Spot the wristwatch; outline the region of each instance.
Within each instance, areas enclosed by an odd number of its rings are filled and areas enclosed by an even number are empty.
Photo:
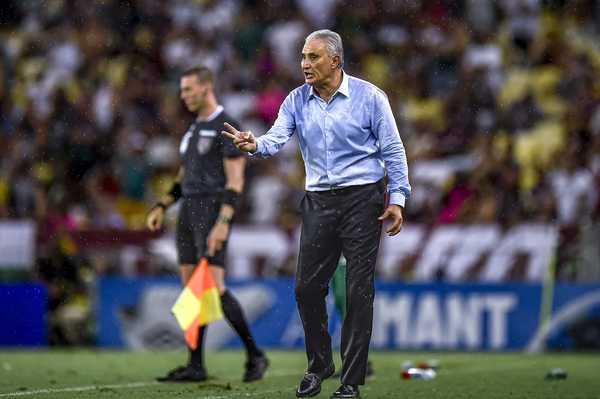
[[[217,223],[218,222],[225,224],[230,224],[232,219],[233,218],[222,215],[219,215],[217,219]]]

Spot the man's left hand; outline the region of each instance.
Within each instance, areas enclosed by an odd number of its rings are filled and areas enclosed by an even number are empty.
[[[213,256],[222,249],[224,244],[228,237],[229,229],[229,224],[217,221],[217,222],[213,227],[210,232],[207,239],[207,251],[209,256]]]
[[[384,213],[378,219],[380,220],[391,219],[393,223],[392,224],[389,229],[386,230],[389,236],[393,236],[397,234],[401,231],[403,222],[402,207],[394,204],[389,204]]]

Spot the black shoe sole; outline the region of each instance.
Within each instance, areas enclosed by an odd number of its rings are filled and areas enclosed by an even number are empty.
[[[168,375],[164,376],[156,377],[155,380],[161,383],[199,383],[208,380],[208,376],[205,374],[196,377],[184,376],[177,377]]]
[[[360,398],[360,393],[361,392],[357,391],[356,395],[346,395],[348,394],[336,395],[334,392],[330,397],[330,399],[345,399]]]
[[[309,393],[310,394],[299,394],[296,390],[296,397],[312,397],[316,396],[321,392],[321,388],[319,386],[319,389],[317,391]]]
[[[203,379],[173,379],[161,378],[159,377],[155,379],[157,382],[164,383],[199,383],[207,381],[207,378]]]

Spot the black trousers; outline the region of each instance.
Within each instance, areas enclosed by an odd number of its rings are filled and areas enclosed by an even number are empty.
[[[384,211],[384,182],[317,192],[307,192],[301,204],[302,227],[295,293],[300,315],[304,328],[309,372],[323,376],[333,362],[330,336],[328,332],[328,320],[325,302],[330,281],[338,264],[339,256],[343,253],[347,260],[346,290],[347,294],[347,313],[342,326],[341,348],[342,364],[341,381],[346,384],[359,385],[364,384],[372,328],[374,289],[374,276],[381,231],[381,222],[377,219]]]

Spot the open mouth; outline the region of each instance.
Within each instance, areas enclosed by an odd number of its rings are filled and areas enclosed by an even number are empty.
[[[313,78],[313,74],[311,73],[309,73],[305,72],[304,75],[305,75],[305,79],[308,79]]]

